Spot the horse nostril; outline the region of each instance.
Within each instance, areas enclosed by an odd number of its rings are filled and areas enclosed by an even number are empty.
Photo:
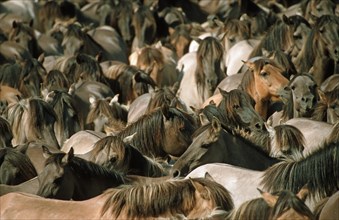
[[[178,170],[174,170],[172,174],[172,177],[175,178],[180,177],[180,171]]]
[[[264,126],[260,123],[256,123],[255,126],[256,128],[262,130]]]

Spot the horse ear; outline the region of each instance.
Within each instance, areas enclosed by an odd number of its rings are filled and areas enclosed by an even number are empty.
[[[321,89],[317,88],[318,95],[320,100],[326,101],[326,95],[325,94]]]
[[[133,132],[133,134],[128,136],[123,139],[123,142],[129,144],[131,144],[134,137],[137,133],[136,131],[134,134]]]
[[[242,61],[252,72],[254,70],[254,66],[255,66],[253,62],[249,61],[246,61],[242,60]]]
[[[201,125],[204,125],[209,123],[209,121],[206,115],[202,113],[200,113],[199,116],[199,120]]]
[[[38,58],[38,62],[41,64],[43,64],[43,63],[45,59],[45,54],[43,53],[41,53]]]
[[[157,49],[161,49],[162,47],[162,42],[160,40],[153,46]]]
[[[261,194],[263,198],[268,205],[273,208],[275,205],[278,199],[278,197],[276,196],[274,196],[267,192],[264,192],[258,188],[257,188],[258,190]]]
[[[218,89],[221,95],[224,96],[228,95],[229,93],[230,92],[226,92],[228,91],[221,89],[219,86]]]
[[[156,87],[156,83],[154,81],[149,75],[144,73],[140,71],[138,71],[134,76],[134,80],[137,82],[143,82],[148,84],[152,86],[152,88],[155,88]]]
[[[192,37],[192,40],[196,41],[200,46],[201,43],[202,41],[203,40],[198,37]]]
[[[72,96],[74,95],[76,87],[75,89],[75,83],[74,83],[72,84],[71,85],[68,91],[68,94]]]
[[[215,133],[219,133],[221,129],[221,124],[219,120],[219,119],[214,116],[213,116],[211,124],[212,126],[212,128]]]
[[[205,174],[204,178],[210,180],[211,181],[215,181],[212,176],[211,176],[209,172],[205,172]]]
[[[66,164],[73,159],[74,155],[74,151],[73,147],[71,147],[68,153],[64,155],[64,156],[61,161],[63,163],[61,164]]]
[[[285,24],[289,25],[290,23],[287,16],[284,14],[283,15],[282,19]]]
[[[109,104],[111,106],[113,106],[114,103],[118,103],[119,94],[116,94],[111,100]]]
[[[94,96],[90,96],[89,98],[89,102],[92,106],[95,102],[96,100],[96,97]]]
[[[303,201],[305,201],[309,193],[308,187],[306,183],[306,186],[305,184],[297,194],[296,196]]]
[[[167,120],[168,120],[172,117],[172,113],[171,113],[168,105],[163,105],[161,108],[161,110],[163,114],[166,119]]]
[[[46,146],[42,145],[43,156],[47,159],[48,158],[53,154],[50,152],[50,151]]]
[[[201,197],[206,200],[210,199],[209,191],[207,190],[205,186],[204,186],[198,182],[191,178],[189,178],[196,191],[198,191]]]

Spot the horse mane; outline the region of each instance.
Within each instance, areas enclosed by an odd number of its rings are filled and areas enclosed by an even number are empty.
[[[277,191],[283,189],[289,190],[295,193],[297,193],[300,188],[307,183],[310,194],[313,198],[319,197],[322,198],[330,195],[339,190],[339,174],[335,168],[339,166],[338,153],[339,143],[324,143],[321,147],[306,157],[298,160],[294,160],[290,158],[276,164],[267,169],[264,173],[261,183],[267,191]]]
[[[295,66],[293,62],[292,61],[291,56],[280,49],[274,51],[270,51],[271,54],[267,57],[276,61],[276,62],[281,68],[281,69],[285,70],[283,73],[284,76],[288,79],[292,76],[296,75],[298,74]]]
[[[268,219],[271,214],[272,210],[264,200],[263,198],[256,198],[243,202],[238,208],[233,210],[230,214],[230,220],[249,219]]]
[[[43,86],[44,88],[48,88],[48,90],[57,90],[63,89],[68,90],[69,86],[69,80],[70,79],[66,78],[65,74],[60,71],[61,70],[53,69],[47,73],[46,77],[44,77]]]
[[[281,191],[277,193],[278,199],[275,205],[272,210],[271,215],[269,219],[275,219],[279,218],[280,215],[286,211],[286,209],[292,209],[294,210],[301,215],[309,217],[311,219],[313,219],[313,214],[309,208],[305,205],[305,203],[300,200],[295,194],[290,191],[284,190]]]
[[[278,49],[282,49],[281,47],[284,45],[290,45],[292,44],[291,40],[292,42],[291,36],[289,36],[289,27],[287,24],[280,20],[278,20],[275,24],[271,26],[267,32],[263,37],[260,42],[253,50],[249,56],[249,58],[250,58],[263,55],[262,54],[262,48],[264,48],[269,51],[274,51]]]
[[[326,97],[324,101],[324,99],[320,99],[320,101],[318,101],[312,114],[312,115],[311,119],[319,121],[327,121],[327,113],[328,105],[333,103],[337,100],[339,100],[339,87],[336,87],[336,88],[330,91],[328,91],[324,92],[325,97]]]
[[[12,143],[11,142],[13,138],[13,134],[11,126],[8,121],[4,117],[0,116],[0,135],[1,139],[5,142],[1,143],[0,144],[0,148],[3,147],[12,147]]]
[[[2,164],[5,159],[15,167],[18,168],[18,174],[27,180],[32,178],[38,175],[36,170],[34,166],[28,156],[13,148],[5,147],[7,148],[4,148],[0,149],[0,164]]]
[[[287,147],[297,148],[297,150],[301,152],[304,150],[305,146],[305,139],[303,133],[297,128],[291,125],[285,124],[280,125],[274,126],[275,133],[276,137],[275,138],[277,146],[279,149],[283,149]]]
[[[104,115],[111,119],[115,119],[127,122],[127,111],[119,105],[115,103],[111,104],[109,103],[110,99],[97,99],[94,105],[95,106],[91,105],[92,106],[88,114],[87,119],[87,123],[91,123],[100,115]]]
[[[213,54],[215,55],[215,59],[220,62],[223,56],[223,54],[224,50],[222,45],[218,39],[214,37],[205,37],[207,38],[203,39],[199,45],[197,52],[197,56],[196,58],[197,64],[195,72],[195,76],[196,82],[200,91],[201,95],[203,90],[204,92],[205,79],[205,75],[203,71],[203,58],[204,60],[207,55]],[[215,73],[217,76],[219,81],[221,79],[221,75],[220,77],[221,72],[217,72]]]
[[[15,35],[16,36],[21,32],[26,33],[31,36],[35,39],[34,29],[26,22],[21,22],[16,21],[16,27],[11,28],[11,30],[8,35],[8,40],[14,40]]]
[[[132,141],[132,145],[137,147],[143,154],[153,152],[159,155],[163,155],[165,152],[159,147],[165,135],[164,123],[163,118],[163,114],[160,108],[150,113],[143,115],[140,119],[126,127],[126,128],[117,135],[122,138],[123,138],[133,134],[137,132],[136,137],[134,137]]]
[[[227,36],[234,33],[243,35],[244,39],[248,39],[250,36],[250,28],[247,24],[247,23],[238,19],[226,19],[224,23],[224,27],[221,29],[221,33],[226,35],[223,36]]]
[[[322,53],[321,48],[319,48],[322,41],[316,38],[319,38],[320,28],[329,23],[338,23],[339,25],[339,19],[337,16],[333,15],[323,15],[317,19],[315,24],[313,26],[300,53],[300,57],[301,55],[302,59],[297,59],[300,63],[301,72],[308,72],[313,65],[314,65],[314,61],[317,56],[322,56],[321,53]]]
[[[115,157],[113,162],[110,158],[106,158],[107,161],[101,165],[110,169],[118,170],[124,173],[129,173],[135,171],[130,169],[127,165],[131,161],[136,161],[140,158],[143,160],[140,163],[147,166],[149,173],[156,176],[162,176],[165,172],[165,171],[161,164],[152,159],[148,157],[143,155],[139,150],[128,144],[123,142],[121,138],[117,136],[108,136],[103,138],[96,142],[93,151],[92,158],[96,158],[98,155],[98,153],[107,148],[107,155],[110,155],[111,150],[113,152]]]
[[[171,106],[172,102],[178,100],[178,99],[175,94],[171,89],[167,87],[163,87],[156,90],[152,93],[151,98],[147,106],[146,111],[147,112],[149,112],[159,107],[170,106]],[[180,106],[185,110],[185,109],[183,105]]]
[[[152,66],[154,62],[158,65],[160,71],[162,69],[165,63],[165,58],[161,50],[151,46],[147,46],[143,48],[142,48],[139,55],[138,56],[137,62],[137,66],[141,66],[139,65],[142,64],[148,66]]]
[[[166,181],[156,182],[146,185],[135,185],[133,186],[107,190],[104,194],[108,197],[101,211],[101,215],[105,214],[111,209],[111,215],[118,217],[124,210],[128,218],[158,216],[166,213],[177,214],[183,214],[184,216],[196,205],[195,194],[195,188],[193,185],[192,181],[196,181],[202,185],[207,189],[212,201],[222,209],[227,211],[233,209],[233,201],[228,191],[223,186],[216,182],[202,178],[195,178],[191,179],[173,179]]]
[[[109,169],[106,168],[90,161],[74,156],[67,164],[78,176],[91,177],[105,177],[110,179],[117,180],[120,182],[125,183],[126,177],[121,173],[117,171]],[[47,158],[45,162],[45,166],[46,166],[53,163],[54,164],[59,167],[64,167],[65,165],[63,161],[63,157],[67,154],[62,152],[63,153],[57,153],[53,154]]]
[[[241,98],[243,97],[250,102],[250,103],[253,107],[255,105],[255,101],[254,100],[248,93],[243,90],[237,89],[230,90],[227,94],[221,93],[223,98],[218,106],[218,109],[222,112],[223,112],[224,117],[222,118],[226,121],[222,122],[230,126],[237,127],[239,126],[239,121],[236,114],[236,109],[235,111],[234,106],[241,106]],[[225,111],[225,112],[222,111],[226,110]]]

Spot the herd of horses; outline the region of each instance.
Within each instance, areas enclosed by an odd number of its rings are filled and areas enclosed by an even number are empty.
[[[186,219],[310,219],[339,219],[339,2],[335,0],[203,0],[68,0],[34,1],[7,0],[0,2],[0,219],[147,219],[151,218]]]

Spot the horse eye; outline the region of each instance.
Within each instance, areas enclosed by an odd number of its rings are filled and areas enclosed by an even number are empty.
[[[260,75],[264,77],[265,77],[269,74],[266,72],[261,72]]]
[[[295,86],[291,86],[291,89],[294,90],[295,88]]]
[[[53,182],[53,183],[58,185],[59,184],[61,183],[62,179],[62,177],[60,177],[56,178]]]

